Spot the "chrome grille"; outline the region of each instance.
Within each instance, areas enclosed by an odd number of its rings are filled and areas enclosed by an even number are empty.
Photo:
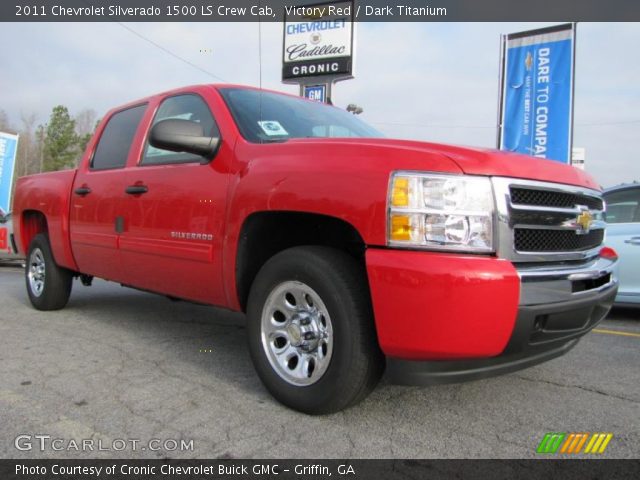
[[[589,196],[563,192],[539,190],[516,187],[510,187],[511,203],[521,205],[529,205],[549,207],[569,208],[573,208],[577,205],[584,205],[593,210],[602,210],[603,206],[603,200]]]
[[[509,259],[515,262],[539,262],[580,260],[595,257],[604,240],[604,223],[603,218],[604,203],[599,192],[591,189],[560,184],[504,178],[493,178],[498,213],[497,230],[498,241],[497,252],[500,257]]]
[[[558,252],[587,250],[598,246],[603,242],[604,236],[604,230],[592,230],[588,233],[583,235],[577,235],[574,231],[566,230],[532,229],[522,229],[516,228],[514,231],[514,242],[516,250],[522,252]]]

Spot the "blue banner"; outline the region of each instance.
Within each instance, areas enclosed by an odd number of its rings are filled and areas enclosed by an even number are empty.
[[[11,193],[13,178],[15,167],[15,161],[17,150],[18,136],[0,132],[0,208],[7,213],[10,209],[11,199]]]
[[[542,30],[506,36],[504,60],[500,141],[499,149],[506,150],[571,164],[573,81],[574,33],[573,25],[569,24]]]

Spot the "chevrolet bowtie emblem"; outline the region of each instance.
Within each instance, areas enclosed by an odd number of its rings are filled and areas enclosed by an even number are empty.
[[[525,59],[525,66],[527,71],[530,71],[533,63],[533,58],[531,52],[527,52],[527,55]]]
[[[581,228],[576,232],[579,234],[584,234],[588,233],[593,222],[593,216],[590,211],[585,210],[580,213],[576,219],[576,225]]]

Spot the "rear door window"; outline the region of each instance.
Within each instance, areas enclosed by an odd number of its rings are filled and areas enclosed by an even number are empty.
[[[126,109],[118,112],[112,115],[103,131],[92,159],[91,166],[91,170],[101,170],[121,168],[125,166],[132,142],[143,115],[147,107],[146,104]]]

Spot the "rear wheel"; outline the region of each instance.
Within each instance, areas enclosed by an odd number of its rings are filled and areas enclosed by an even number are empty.
[[[72,272],[57,265],[53,258],[47,234],[37,234],[30,243],[25,271],[26,286],[29,298],[33,306],[39,310],[55,310],[63,308],[67,303],[71,292],[73,276]]]
[[[324,247],[295,247],[277,254],[263,266],[252,285],[248,305],[248,326],[249,344],[253,362],[262,381],[274,397],[287,406],[303,412],[315,414],[335,412],[359,402],[375,387],[383,371],[384,361],[376,339],[366,277],[360,266],[353,258],[340,251]]]

